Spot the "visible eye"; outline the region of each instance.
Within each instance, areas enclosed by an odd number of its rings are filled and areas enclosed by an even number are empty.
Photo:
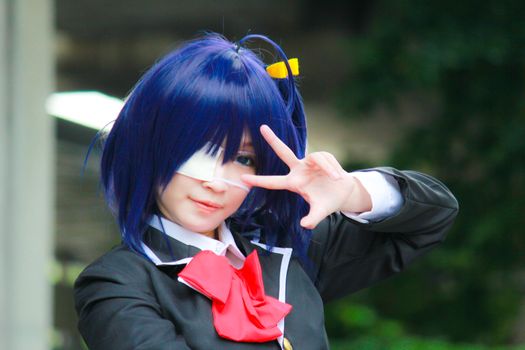
[[[239,152],[236,156],[234,161],[244,166],[249,167],[255,168],[256,164],[255,159],[255,155],[251,153],[243,152]]]

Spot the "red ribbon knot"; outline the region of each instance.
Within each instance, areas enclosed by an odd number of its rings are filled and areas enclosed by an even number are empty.
[[[265,295],[261,267],[256,249],[246,258],[242,269],[235,269],[228,261],[226,257],[217,255],[211,251],[204,250],[195,255],[188,265],[178,274],[187,284],[212,300],[212,312],[215,328],[220,337],[240,342],[265,342],[277,339],[282,333],[276,325],[291,311],[292,306],[282,302],[270,296]]]

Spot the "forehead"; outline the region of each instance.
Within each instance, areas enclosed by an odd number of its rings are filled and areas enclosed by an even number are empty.
[[[239,144],[239,148],[244,148],[244,149],[248,148],[249,149],[253,149],[253,147],[252,138],[250,134],[246,129],[241,136],[241,139]],[[226,147],[227,139],[224,139],[221,145],[221,147],[225,148]]]

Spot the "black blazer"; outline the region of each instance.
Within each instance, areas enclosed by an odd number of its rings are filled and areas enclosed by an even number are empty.
[[[443,241],[458,211],[458,202],[443,184],[429,176],[413,171],[400,171],[390,168],[374,169],[393,176],[398,180],[405,204],[396,215],[376,223],[362,224],[338,214],[331,214],[314,230],[309,252],[313,267],[307,274],[297,259],[293,258],[287,263],[286,255],[277,252],[266,254],[263,249],[235,232],[234,237],[240,250],[247,255],[254,249],[258,249],[266,294],[278,298],[281,264],[286,264],[286,302],[294,307],[285,320],[284,335],[296,350],[316,350],[329,348],[324,326],[323,303],[352,293],[403,270],[410,262]],[[184,266],[157,266],[121,244],[91,264],[81,273],[75,284],[75,298],[79,321],[79,329],[90,349],[280,349],[277,341],[262,343],[236,343],[219,337],[213,326],[210,300],[177,280],[177,274]],[[145,233],[144,242],[164,261],[171,260],[166,239],[160,231],[151,228]],[[168,237],[174,255],[177,260],[195,255],[199,250]]]

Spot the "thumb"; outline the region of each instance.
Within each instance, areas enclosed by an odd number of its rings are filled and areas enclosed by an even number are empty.
[[[327,211],[322,208],[323,207],[312,205],[311,203],[310,210],[307,216],[303,217],[300,222],[301,226],[307,229],[312,229],[316,227],[327,215],[328,217]]]

